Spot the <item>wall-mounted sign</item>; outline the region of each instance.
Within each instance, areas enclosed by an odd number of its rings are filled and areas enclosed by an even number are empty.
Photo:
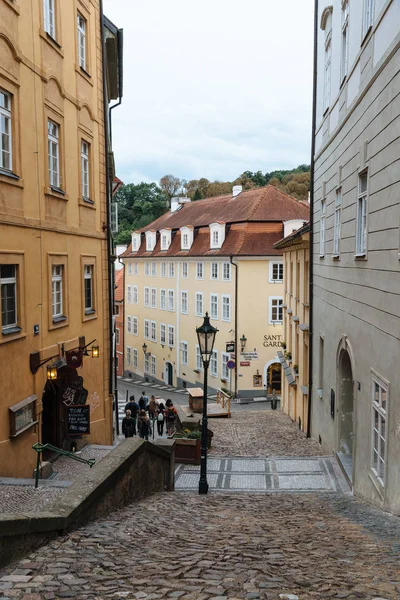
[[[253,387],[262,387],[262,375],[258,374],[257,375],[253,375]]]
[[[242,352],[240,356],[242,360],[248,361],[251,360],[258,360],[258,353],[256,352]]]
[[[236,366],[234,361],[233,360],[229,360],[227,363],[227,368],[232,369],[236,368],[234,367]]]
[[[264,347],[281,347],[281,340],[282,336],[280,335],[264,335],[264,339],[263,344]]]
[[[226,345],[226,353],[230,353],[235,352],[235,342],[227,342]]]
[[[33,395],[24,400],[10,407],[9,406],[10,428],[10,437],[15,437],[39,422],[38,421],[36,415],[36,403],[37,397]]]
[[[240,364],[240,366],[246,367],[250,366],[250,361],[241,361]]]
[[[65,353],[66,363],[67,361],[67,366],[76,368],[80,368],[82,366],[83,358],[83,352],[80,348],[76,350],[72,350]]]
[[[86,435],[90,434],[90,405],[73,405],[68,407],[67,419],[68,427],[68,436],[81,435]]]

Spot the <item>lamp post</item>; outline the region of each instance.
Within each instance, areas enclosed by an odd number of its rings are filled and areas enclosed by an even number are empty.
[[[216,333],[219,331],[211,325],[208,312],[206,312],[203,323],[200,327],[196,328],[197,336],[204,369],[203,400],[202,428],[201,443],[201,455],[199,489],[199,494],[208,494],[207,469],[207,427],[208,423],[207,412],[207,398],[208,372],[209,362],[212,354]]]
[[[242,354],[244,350],[246,345],[247,339],[244,334],[243,334],[239,341],[240,341],[241,349]]]

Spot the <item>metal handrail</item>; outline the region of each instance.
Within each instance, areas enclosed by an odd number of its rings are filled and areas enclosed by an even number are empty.
[[[82,463],[88,464],[91,469],[97,460],[93,458],[89,459],[85,459],[75,454],[61,449],[56,447],[49,443],[43,444],[36,442],[32,447],[37,453],[37,462],[35,478],[35,488],[39,487],[38,486],[40,461],[40,457],[44,450],[49,450],[55,452],[60,455],[68,457]]]

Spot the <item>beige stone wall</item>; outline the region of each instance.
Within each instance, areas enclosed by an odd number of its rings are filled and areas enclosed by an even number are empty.
[[[10,93],[12,98],[13,177],[0,173],[0,262],[18,263],[18,305],[20,332],[13,335],[0,335],[0,476],[31,476],[36,454],[30,449],[33,443],[41,439],[41,424],[13,439],[9,439],[9,407],[34,394],[38,397],[37,408],[39,419],[41,414],[41,398],[46,378],[46,365],[33,376],[29,368],[30,353],[40,351],[42,360],[56,354],[61,344],[65,343],[65,349],[76,347],[80,336],[85,336],[87,342],[96,339],[100,346],[100,359],[85,358],[83,367],[79,371],[89,392],[88,401],[92,405],[90,442],[106,444],[112,442],[111,400],[109,396],[109,359],[107,253],[107,243],[103,225],[107,221],[106,205],[102,68],[99,2],[64,2],[56,0],[56,42],[43,31],[42,2],[31,3],[27,0],[0,3],[0,87]],[[49,117],[59,124],[60,136],[61,194],[50,188],[47,151],[47,121]],[[51,263],[64,264],[64,298],[66,321],[54,324],[51,315]],[[88,60],[86,73],[78,67],[76,27],[77,10],[87,19]],[[83,266],[86,262],[92,264],[94,272],[95,315],[85,315],[83,289]],[[90,194],[93,204],[83,201],[81,190],[81,139],[90,143]],[[39,335],[33,335],[33,325],[39,325]]]

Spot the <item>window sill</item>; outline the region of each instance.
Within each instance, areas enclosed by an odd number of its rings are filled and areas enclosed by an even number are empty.
[[[35,420],[25,426],[19,430],[15,434],[9,435],[10,440],[11,439],[14,439],[18,437],[18,436],[31,428],[39,423],[39,420]]]
[[[60,44],[45,31],[41,28],[40,27],[39,33],[40,37],[51,47],[63,58],[64,58],[64,53],[62,48]]]
[[[319,255],[319,258],[320,260],[325,258],[325,255]]]
[[[49,330],[51,330],[61,328],[69,325],[68,319],[66,316],[62,315],[62,316],[52,318],[51,323],[51,327],[50,325]]]
[[[373,484],[375,488],[382,500],[384,500],[384,491],[385,487],[384,486],[379,480],[375,474],[373,470],[369,472],[369,478]]]
[[[22,330],[20,327],[16,326],[12,327],[2,329],[2,335],[6,335],[4,336],[15,334],[19,334]]]
[[[13,330],[8,330],[7,332],[3,331],[2,330],[2,335],[0,338],[0,345],[3,344],[11,342],[16,340],[23,339],[27,337],[26,333],[22,332],[22,329],[18,328],[13,328]]]
[[[2,169],[0,169],[0,182],[3,183],[16,186],[22,188],[24,187],[24,183],[22,179],[21,179],[14,173],[13,172]]]
[[[269,283],[272,284],[283,284],[283,280],[269,280]]]
[[[333,256],[332,254],[332,259],[336,261],[339,260],[340,260],[340,255],[338,254],[334,254]]]
[[[78,198],[78,201],[79,205],[84,206],[87,208],[94,210],[96,210],[95,202],[92,200],[88,198],[80,197],[82,198]]]
[[[366,253],[357,253],[354,255],[354,259],[357,260],[367,260],[367,256]]]
[[[368,38],[369,41],[369,36],[372,30],[373,25],[370,25],[364,34],[363,34],[360,46],[362,48],[366,43]]]
[[[45,186],[44,191],[45,195],[50,196],[57,199],[62,200],[66,202],[69,200],[69,196],[62,190],[59,188],[54,187],[50,186],[51,187]]]
[[[6,4],[18,15],[20,15],[20,9],[16,2],[12,0],[5,0]]]
[[[90,318],[94,318],[92,317],[97,316],[96,314],[96,310],[94,309],[85,309],[85,316]]]
[[[92,86],[94,85],[92,79],[91,75],[83,68],[79,65],[75,65],[75,71],[85,80]]]

